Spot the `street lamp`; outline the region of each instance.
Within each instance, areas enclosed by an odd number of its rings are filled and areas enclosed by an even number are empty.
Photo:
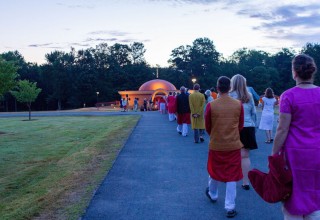
[[[99,93],[98,91],[96,92],[97,96],[97,102],[98,104],[98,99]]]
[[[196,78],[192,78],[191,80],[193,83],[194,85],[197,80]]]

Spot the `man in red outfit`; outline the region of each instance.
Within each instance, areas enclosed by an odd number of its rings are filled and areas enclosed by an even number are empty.
[[[220,97],[207,105],[205,113],[205,125],[207,133],[210,135],[209,151],[207,167],[209,175],[209,180],[208,187],[206,191],[206,194],[211,201],[214,202],[218,199],[218,189],[217,187],[219,182],[226,182],[226,193],[225,202],[226,216],[230,218],[234,217],[237,213],[235,209],[236,189],[236,182],[242,179],[243,177],[241,166],[241,149],[243,145],[240,140],[240,131],[243,127],[244,121],[244,114],[243,107],[240,101],[232,98],[228,94],[230,87],[230,78],[223,76],[218,79],[217,88]]]
[[[188,132],[188,126],[191,122],[190,115],[189,96],[186,93],[186,89],[183,85],[180,89],[180,93],[181,92],[176,98],[176,103],[177,119],[178,127],[177,125],[177,130],[179,134],[182,134],[182,136],[187,136]]]

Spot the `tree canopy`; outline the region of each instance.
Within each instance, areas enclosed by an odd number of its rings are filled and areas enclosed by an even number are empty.
[[[1,54],[0,63],[0,94],[4,95],[4,101],[0,103],[0,109],[6,103],[6,109],[13,110],[15,98],[8,91],[14,87],[17,79],[26,80],[37,84],[42,91],[34,102],[34,108],[38,110],[49,110],[78,108],[84,106],[94,106],[97,100],[96,92],[99,92],[99,101],[105,102],[119,100],[118,90],[137,90],[144,82],[156,78],[156,71],[161,79],[168,80],[178,88],[182,86],[192,88],[191,78],[196,78],[202,89],[209,89],[216,86],[217,78],[223,75],[230,77],[236,74],[241,74],[247,79],[248,85],[254,87],[258,94],[262,95],[267,87],[271,87],[277,95],[294,85],[291,70],[291,62],[295,52],[285,47],[275,54],[271,54],[261,50],[242,48],[236,51],[229,57],[225,58],[217,51],[213,41],[206,37],[196,39],[189,45],[181,45],[172,49],[171,54],[168,60],[169,67],[150,66],[145,59],[144,55],[146,51],[143,43],[135,42],[129,45],[117,43],[110,45],[103,43],[91,48],[76,50],[72,47],[69,52],[56,50],[45,55],[46,63],[40,65],[26,62],[22,55],[17,51],[9,51]],[[308,43],[299,52],[308,54],[315,58],[317,66],[320,66],[320,44]],[[320,77],[317,73],[314,82],[319,85]],[[18,109],[25,109],[19,103]]]
[[[17,67],[11,62],[6,61],[1,58],[1,55],[0,57],[0,96],[4,95],[7,92],[11,89],[16,85],[16,81],[15,80],[17,77]]]
[[[28,106],[29,112],[29,120],[31,120],[31,105],[36,99],[41,91],[42,90],[35,85],[38,83],[34,82],[30,82],[27,80],[19,80],[17,84],[16,90],[11,91],[11,94],[15,97],[18,102],[24,103]]]

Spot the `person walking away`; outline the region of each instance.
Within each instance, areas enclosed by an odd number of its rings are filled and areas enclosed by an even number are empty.
[[[153,102],[151,98],[149,101],[149,111],[153,111]]]
[[[168,113],[169,117],[169,121],[174,121],[175,119],[175,111],[176,113],[175,104],[175,96],[173,96],[172,92],[169,92],[168,98],[167,99]]]
[[[207,104],[215,100],[214,99],[212,96],[212,92],[210,90],[206,90],[205,93],[205,100],[206,100],[204,108],[204,112],[205,112],[206,106]]]
[[[178,133],[182,135],[183,136],[187,136],[188,134],[188,125],[191,123],[190,118],[190,117],[189,96],[186,93],[186,89],[183,85],[180,89],[180,93],[176,98],[176,104],[177,118],[177,122],[178,124],[177,129]]]
[[[189,95],[189,102],[191,114],[191,122],[192,128],[194,132],[194,143],[199,143],[199,141],[204,142],[203,134],[204,132],[205,127],[204,118],[204,112],[205,98],[204,94],[203,94],[199,92],[200,88],[200,84],[194,84],[194,88],[193,86],[194,91],[193,93]]]
[[[144,110],[145,111],[147,111],[147,103],[148,105],[147,100],[145,97],[143,102]]]
[[[273,142],[272,136],[274,117],[274,106],[278,104],[278,101],[275,99],[273,91],[271,88],[267,88],[265,92],[264,96],[262,99],[262,113],[260,122],[259,127],[259,129],[264,130],[266,131],[266,135],[267,139],[265,142],[265,143],[269,144]]]
[[[159,102],[160,108],[160,112],[161,114],[165,114],[166,112],[166,103],[164,95],[162,98],[161,96]]]
[[[243,145],[240,140],[240,132],[243,127],[244,119],[244,111],[241,102],[232,98],[228,94],[230,87],[230,80],[227,76],[222,76],[218,79],[217,88],[220,97],[207,105],[205,115],[205,125],[206,131],[210,136],[209,150],[208,157],[207,167],[209,175],[209,180],[208,187],[206,190],[206,195],[212,202],[216,202],[218,198],[218,182],[226,182],[226,191],[225,202],[226,216],[230,218],[236,216],[237,212],[235,209],[236,189],[236,182],[242,179],[243,177],[241,166],[241,149]]]
[[[210,90],[206,90],[205,93],[205,101],[206,99],[204,107],[204,111],[205,113],[206,106],[207,104],[215,100],[214,99],[212,96],[212,91]],[[203,136],[205,136],[205,132],[204,131]]]
[[[137,112],[138,106],[138,99],[136,98],[134,98],[134,111]]]
[[[211,95],[215,101],[216,98],[217,100],[217,92],[216,94],[215,90],[213,86],[210,90],[211,91]]]
[[[305,54],[301,54],[294,57],[292,63],[292,77],[296,82],[296,86],[285,91],[280,98],[279,121],[272,151],[272,155],[277,154],[280,150],[284,150],[287,164],[292,171],[293,181],[293,187],[291,197],[287,200],[283,202],[283,211],[285,220],[320,220],[320,138],[320,88],[313,84],[314,78],[317,68],[313,58]]]
[[[120,105],[121,113],[123,111],[122,98],[120,100]]]
[[[127,110],[127,101],[124,97],[122,100],[123,112],[126,112]]]
[[[208,103],[212,102],[213,100],[214,102],[214,98],[212,96],[212,92],[210,90],[206,90],[205,92],[206,98],[206,104],[205,105]]]
[[[177,120],[177,116],[176,105],[176,98],[178,94],[179,93],[173,92],[174,102],[175,103],[174,106],[174,113],[175,111],[174,116],[174,120]]]
[[[250,188],[249,184],[248,173],[250,169],[251,163],[249,155],[249,150],[253,150],[258,148],[256,140],[255,132],[256,122],[256,109],[253,97],[247,90],[246,83],[246,79],[242,75],[238,74],[231,78],[231,89],[229,93],[230,97],[238,100],[242,103],[244,110],[244,126],[240,133],[240,139],[243,145],[245,145],[241,149],[241,164],[242,168],[243,178],[242,188],[245,190],[249,190]]]
[[[186,88],[186,94],[189,96],[190,95],[189,88]]]

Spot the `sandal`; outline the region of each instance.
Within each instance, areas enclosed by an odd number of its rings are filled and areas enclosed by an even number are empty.
[[[265,140],[265,143],[270,144],[271,142],[271,140],[267,140],[266,142]]]

